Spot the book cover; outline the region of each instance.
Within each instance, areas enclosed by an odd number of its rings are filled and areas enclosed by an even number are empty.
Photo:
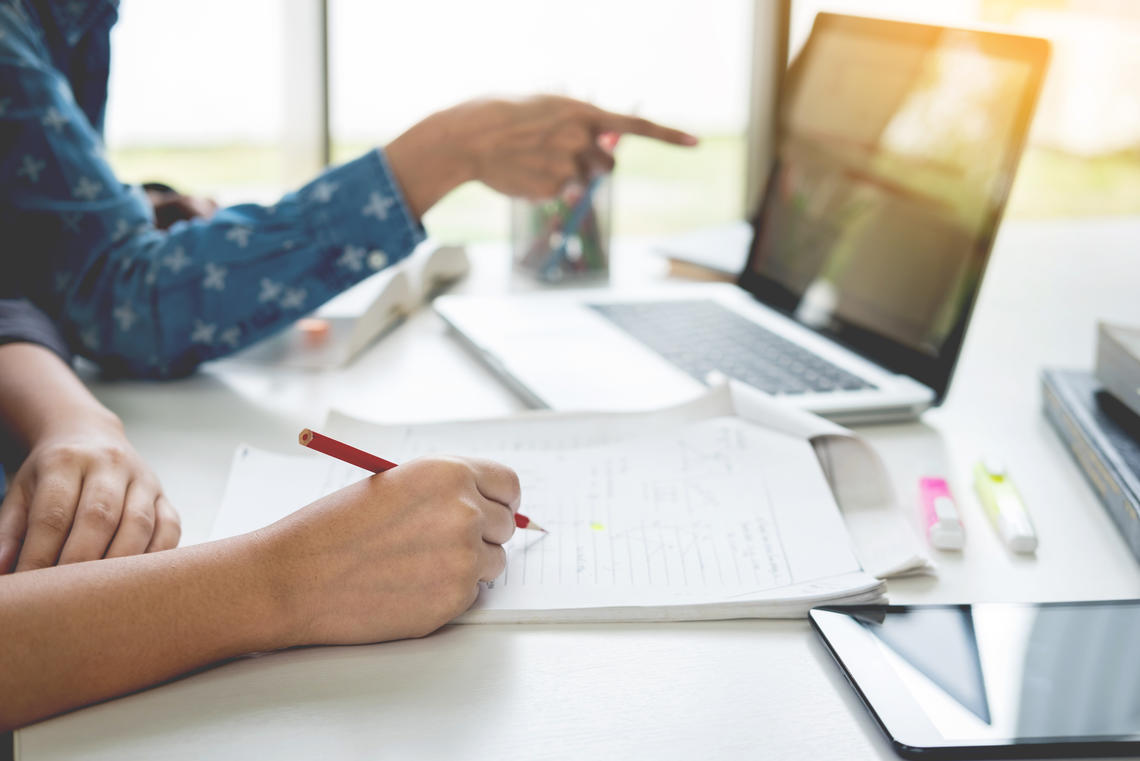
[[[1097,378],[1106,390],[1134,412],[1140,415],[1140,329],[1101,323],[1098,327],[1097,349],[1095,373]]]
[[[1091,373],[1082,371],[1046,369],[1042,373],[1044,411],[1119,529],[1134,555],[1140,560],[1140,418],[1105,390]]]

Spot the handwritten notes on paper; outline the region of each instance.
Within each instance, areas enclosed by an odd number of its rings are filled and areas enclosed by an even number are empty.
[[[507,571],[483,591],[466,621],[629,620],[765,615],[770,602],[803,610],[801,598],[857,594],[879,596],[878,583],[862,574],[850,548],[846,531],[811,447],[806,441],[764,429],[735,417],[719,417],[674,426],[653,436],[628,438],[592,446],[567,446],[568,439],[582,439],[563,429],[549,439],[514,436],[514,450],[472,443],[458,451],[447,437],[424,435],[414,427],[388,431],[383,454],[400,462],[426,454],[457,451],[504,462],[518,471],[523,488],[523,509],[551,533],[518,531],[508,544]],[[262,526],[367,473],[327,458],[285,457],[247,449],[238,457],[214,536],[230,535]],[[247,489],[268,484],[283,485],[273,499],[251,499]],[[237,517],[233,514],[252,503],[266,508]]]

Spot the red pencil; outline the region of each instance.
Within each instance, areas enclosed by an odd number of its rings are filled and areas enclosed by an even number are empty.
[[[396,463],[384,459],[309,429],[303,429],[299,436],[300,444],[350,464],[375,473],[379,473],[397,467]],[[517,512],[514,517],[516,528],[547,531],[523,514]]]

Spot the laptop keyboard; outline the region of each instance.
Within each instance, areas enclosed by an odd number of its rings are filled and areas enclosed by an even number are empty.
[[[874,385],[834,365],[808,350],[712,301],[667,301],[653,302],[591,304],[591,308],[703,384],[709,372],[715,370],[772,394],[797,394],[846,390],[875,389]]]

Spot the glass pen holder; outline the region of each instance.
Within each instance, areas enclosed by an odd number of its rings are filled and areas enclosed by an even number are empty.
[[[583,284],[593,281],[606,281],[609,275],[612,196],[612,183],[610,174],[597,175],[588,184],[572,183],[556,198],[542,201],[513,200],[511,215],[511,232],[514,269],[518,273],[541,284]]]

